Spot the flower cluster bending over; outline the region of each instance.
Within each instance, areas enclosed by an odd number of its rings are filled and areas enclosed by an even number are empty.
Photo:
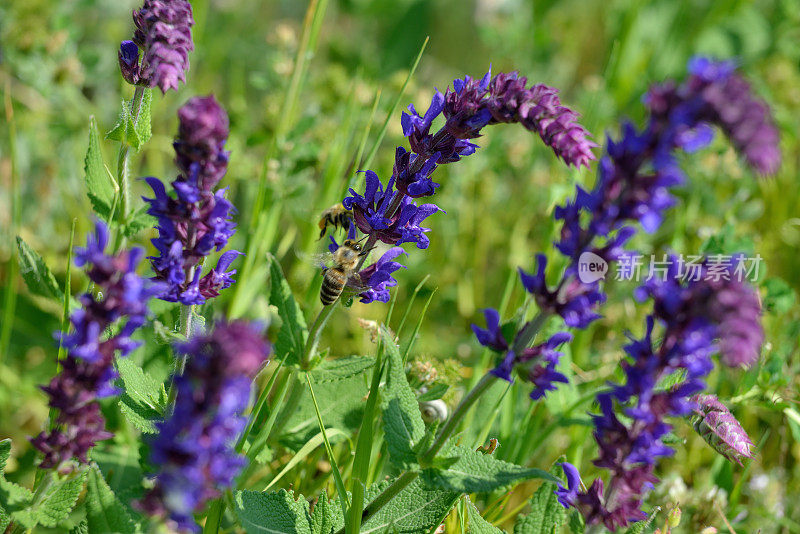
[[[114,435],[107,431],[98,400],[119,393],[112,383],[117,376],[114,366],[115,356],[124,357],[141,344],[131,339],[132,334],[146,322],[148,311],[147,304],[149,299],[161,291],[161,284],[142,279],[135,271],[144,251],[138,248],[112,255],[106,252],[109,234],[106,225],[97,221],[94,234],[89,236],[86,248],[75,249],[75,265],[83,266],[89,279],[94,285],[97,293],[87,292],[79,297],[80,307],[70,315],[72,333],[57,334],[68,353],[61,363],[61,370],[43,390],[49,398],[50,407],[59,411],[51,430],[42,432],[30,441],[45,456],[39,466],[43,469],[54,468],[62,472],[72,470],[70,460],[75,459],[81,463],[88,463],[87,453],[99,441],[108,439]],[[110,328],[117,332],[106,337]]]
[[[443,93],[436,91],[425,114],[421,116],[412,104],[402,116],[402,127],[410,148],[397,147],[392,175],[384,185],[376,172],[365,170],[365,187],[363,195],[352,189],[343,202],[345,209],[352,210],[355,226],[370,239],[369,246],[379,241],[392,246],[411,243],[424,250],[431,243],[426,235],[430,229],[422,226],[423,220],[442,210],[434,203],[417,204],[416,199],[433,196],[439,186],[431,177],[438,166],[458,161],[463,157],[473,154],[479,147],[470,140],[481,136],[484,127],[501,123],[518,123],[539,136],[568,166],[586,166],[595,158],[591,150],[595,146],[586,130],[576,120],[579,114],[562,105],[556,89],[540,84],[527,87],[527,78],[521,77],[515,72],[492,75],[489,71],[480,79],[466,78],[454,80],[452,88]],[[370,286],[370,291],[362,295],[362,302],[388,301],[389,295],[385,288],[396,284],[396,280],[361,276],[362,285]],[[437,132],[431,132],[432,123],[442,115],[446,121]],[[377,262],[384,266],[400,254],[392,249],[385,253],[389,258]]]

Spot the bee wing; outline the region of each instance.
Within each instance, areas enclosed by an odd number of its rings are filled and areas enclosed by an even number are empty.
[[[333,262],[333,254],[329,252],[310,254],[300,251],[296,252],[297,257],[306,263],[310,264],[317,268],[325,268],[330,267]]]

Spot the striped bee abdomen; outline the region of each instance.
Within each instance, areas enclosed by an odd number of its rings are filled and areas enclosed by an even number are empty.
[[[338,267],[332,267],[325,271],[320,294],[320,299],[323,305],[327,306],[335,302],[341,294],[344,286],[347,281],[347,276],[344,271],[344,270]]]

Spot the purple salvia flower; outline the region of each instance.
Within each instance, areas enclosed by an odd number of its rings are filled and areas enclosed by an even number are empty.
[[[376,173],[366,170],[366,188],[363,196],[350,189],[351,196],[346,197],[343,201],[344,208],[353,210],[354,221],[359,230],[375,237],[386,244],[397,245],[404,243],[414,243],[420,249],[428,248],[429,240],[425,234],[430,230],[420,226],[424,219],[441,210],[434,204],[417,205],[410,197],[394,190],[394,175],[389,181],[385,189]],[[394,203],[398,207],[391,216],[387,212]]]
[[[602,523],[611,530],[646,517],[640,509],[644,496],[657,480],[653,473],[657,458],[674,454],[661,440],[671,427],[666,421],[666,417],[683,417],[696,413],[701,418],[698,427],[705,438],[729,454],[749,454],[749,442],[740,436],[741,427],[734,428],[730,417],[723,416],[719,405],[694,396],[706,387],[704,380],[713,367],[711,356],[718,351],[730,350],[732,330],[745,348],[720,356],[724,363],[738,365],[754,362],[762,338],[757,297],[752,289],[725,271],[719,272],[719,277],[712,276],[707,262],[702,264],[697,278],[681,280],[677,262],[674,258],[664,280],[652,276],[637,292],[638,297],[653,297],[653,314],[648,316],[645,335],[640,339],[632,339],[624,348],[629,358],[621,363],[625,376],[624,384],[612,384],[612,390],[597,396],[601,414],[594,416],[595,436],[601,453],[594,463],[610,471],[611,477],[604,495],[592,495],[588,492],[579,493],[572,505],[580,509],[588,523]],[[682,381],[666,389],[659,389],[658,385],[664,378],[680,371],[685,373]],[[653,331],[657,322],[664,330],[659,344],[654,343]],[[625,414],[630,423],[623,423],[617,415],[615,406]],[[704,424],[703,417],[711,417]]]
[[[228,134],[228,116],[213,96],[191,98],[178,112],[180,124],[178,136],[174,143],[176,162],[180,175],[171,184],[175,193],[174,197],[169,195],[163,183],[158,178],[150,177],[145,179],[153,191],[155,197],[143,199],[151,205],[147,212],[158,219],[159,236],[151,241],[160,255],[150,258],[157,279],[167,282],[167,290],[159,297],[164,300],[186,304],[201,304],[232,284],[234,271],[227,270],[240,252],[228,251],[221,256],[216,267],[201,278],[201,261],[213,251],[223,249],[235,231],[235,225],[230,219],[235,210],[233,206],[225,197],[226,189],[213,190],[227,171],[228,153],[224,148]]]
[[[742,466],[742,460],[752,458],[752,451],[753,443],[734,415],[713,395],[695,395],[691,400],[696,404],[693,426],[697,433],[716,451],[729,460]]]
[[[502,332],[499,313],[496,309],[488,308],[484,312],[487,328],[483,329],[473,323],[472,328],[480,344],[502,355],[502,360],[489,372],[494,376],[510,382],[514,382],[514,372],[524,380],[533,384],[534,388],[530,395],[533,401],[544,397],[547,392],[555,389],[555,382],[567,383],[568,379],[561,373],[555,370],[562,355],[556,349],[562,344],[570,341],[572,337],[569,333],[559,332],[550,337],[546,342],[516,351],[510,347]],[[515,346],[519,343],[515,339]]]
[[[90,235],[86,247],[75,251],[76,265],[84,267],[89,278],[98,290],[98,297],[88,292],[79,297],[81,307],[70,315],[73,333],[59,335],[68,353],[62,364],[62,370],[43,389],[50,399],[50,406],[59,410],[55,430],[41,433],[30,441],[45,456],[40,466],[43,469],[55,468],[61,471],[70,470],[69,460],[74,458],[83,463],[88,463],[87,452],[98,442],[114,436],[106,428],[97,399],[118,394],[112,383],[116,376],[113,365],[115,355],[126,356],[139,345],[129,337],[147,320],[147,301],[162,290],[160,286],[140,278],[135,271],[144,251],[135,249],[112,256],[104,252],[108,242],[108,231],[103,223],[97,221],[94,235]],[[113,327],[115,334],[103,339],[106,332]]]
[[[136,28],[133,41],[122,41],[119,52],[119,63],[123,77],[128,83],[150,87],[159,87],[163,93],[170,89],[177,90],[179,82],[185,82],[185,74],[189,66],[188,55],[194,48],[191,33],[191,27],[194,23],[191,5],[187,0],[145,0],[141,9],[133,12],[133,18]],[[139,61],[139,48],[143,51],[141,65]]]
[[[234,451],[234,445],[246,422],[242,414],[248,405],[252,380],[267,360],[270,347],[257,328],[243,320],[230,323],[218,323],[210,334],[196,336],[177,347],[178,351],[189,356],[184,374],[173,377],[177,393],[173,414],[158,424],[158,433],[152,442],[150,463],[157,468],[154,486],[137,505],[149,515],[167,517],[176,529],[183,531],[199,531],[192,514],[200,511],[208,500],[217,497],[231,485],[246,461]]]

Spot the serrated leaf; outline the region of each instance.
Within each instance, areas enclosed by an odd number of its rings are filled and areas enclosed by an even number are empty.
[[[32,529],[39,525],[46,527],[54,527],[67,518],[74,507],[82,490],[86,475],[85,471],[73,473],[63,479],[54,481],[45,491],[43,498],[34,506],[14,512],[11,515],[14,521],[28,529]]]
[[[135,238],[142,230],[155,227],[157,224],[157,219],[147,213],[147,206],[145,206],[130,215],[123,229],[124,234],[128,238]]]
[[[381,405],[385,438],[391,463],[400,469],[411,469],[417,467],[417,456],[414,448],[425,435],[425,425],[422,419],[415,393],[408,384],[402,358],[392,336],[385,327],[381,326],[380,330],[387,362],[386,383],[383,393]]]
[[[521,517],[514,527],[514,534],[557,534],[567,518],[567,511],[558,501],[554,492],[557,488],[556,484],[545,481],[538,489],[531,498],[531,512],[527,515]],[[554,465],[550,471],[552,475],[560,474],[561,470],[560,466]]]
[[[41,256],[34,250],[18,235],[16,239],[17,244],[18,260],[21,274],[27,286],[32,293],[58,301],[63,302],[63,292],[59,287],[54,275],[48,267]]]
[[[310,519],[310,525],[312,534],[330,534],[337,531],[344,526],[344,521],[342,515],[341,507],[329,500],[325,492],[323,491],[313,509]]]
[[[308,333],[305,319],[293,296],[290,288],[284,276],[281,268],[276,258],[270,254],[269,257],[271,286],[270,291],[270,304],[277,308],[282,323],[274,345],[275,357],[279,359],[286,357],[285,364],[290,365],[298,365],[302,357]]]
[[[484,454],[462,446],[452,446],[445,456],[458,457],[457,461],[445,469],[428,468],[423,470],[421,474],[421,478],[426,487],[442,489],[464,493],[484,493],[507,487],[520,481],[537,478],[558,483],[558,479],[546,471],[534,468],[527,468],[496,459],[492,455]]]
[[[96,463],[90,468],[87,478],[87,492],[85,502],[86,507],[87,523],[90,532],[112,532],[122,534],[132,534],[137,531],[133,520],[127,512],[122,502],[118,499],[105,480]]]
[[[120,114],[117,123],[112,130],[106,134],[106,139],[118,141],[124,144],[132,147],[138,150],[149,138],[149,135],[145,139],[145,135],[150,133],[150,125],[149,112],[148,114],[146,130],[144,126],[137,126],[134,122],[134,118],[131,112],[131,107],[132,101],[127,101],[123,99],[122,101]],[[147,98],[144,94],[143,99],[142,106],[144,106],[144,99]],[[149,111],[149,103],[147,108]]]
[[[88,534],[90,533],[88,525],[86,520],[83,520],[69,531],[69,534]]]
[[[151,126],[151,113],[152,89],[146,87],[143,91],[142,100],[140,106],[138,117],[135,123],[135,129],[138,137],[141,141],[141,145],[147,143],[150,139],[152,135]]]
[[[282,490],[272,493],[264,493],[253,491],[245,490],[236,492],[235,497],[235,511],[241,525],[248,534],[312,534],[310,513],[308,504],[302,496],[295,500],[292,492]]]
[[[633,523],[631,527],[626,530],[626,534],[641,534],[645,532],[648,527],[652,524],[661,508],[656,506],[648,515],[647,519]]]
[[[11,439],[4,439],[0,441],[0,508],[3,509],[3,514],[8,515],[16,509],[26,506],[33,498],[33,493],[27,489],[5,479],[4,473],[7,462],[10,457],[11,447]]]
[[[325,361],[310,373],[314,382],[314,391],[319,405],[320,415],[332,441],[335,436],[338,440],[344,435],[350,435],[359,428],[364,411],[365,399],[369,389],[364,374],[374,363],[374,358],[365,356],[352,356],[337,360]],[[302,396],[295,411],[291,414],[283,425],[284,431],[280,442],[295,450],[303,446],[319,432],[318,423],[313,403],[307,387],[303,385]],[[343,434],[330,433],[332,429],[342,430]]]
[[[478,510],[468,497],[466,497],[466,503],[467,515],[468,523],[467,534],[503,534],[504,531],[494,526],[484,519]]]
[[[157,430],[155,425],[162,417],[167,400],[166,392],[163,384],[153,378],[129,358],[116,358],[116,365],[123,387],[123,392],[118,403],[120,410],[129,422],[142,432],[147,433],[155,433]]]
[[[104,163],[100,146],[100,136],[95,118],[91,116],[90,120],[89,143],[84,162],[85,182],[87,190],[87,195],[91,203],[93,210],[101,219],[108,220],[111,214],[118,188],[117,184],[107,171]]]
[[[361,526],[360,534],[391,532],[395,531],[404,534],[427,532],[439,525],[444,517],[450,512],[460,496],[460,493],[426,489],[417,478]],[[390,484],[386,481],[374,485],[367,489],[365,502],[370,502]]]
[[[128,422],[132,424],[139,431],[146,434],[154,434],[158,431],[156,425],[160,417],[159,414],[134,401],[127,395],[122,395],[118,402],[118,406],[121,412]]]
[[[569,522],[568,522],[570,531],[574,534],[584,534],[585,528],[585,521],[581,513],[574,509],[571,509],[569,516]]]

